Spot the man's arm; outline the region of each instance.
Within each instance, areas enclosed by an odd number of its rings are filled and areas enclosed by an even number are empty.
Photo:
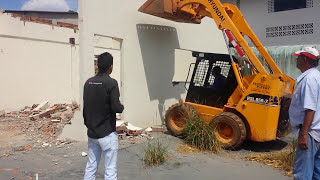
[[[302,101],[303,107],[305,110],[304,122],[300,131],[300,136],[298,142],[298,144],[301,150],[305,150],[308,149],[307,142],[307,140],[309,129],[313,121],[314,114],[317,109],[318,99],[319,98],[317,93],[318,91],[317,87],[318,87],[317,83],[316,83],[314,78],[307,78],[304,86],[302,90],[303,94],[301,94],[302,96]]]
[[[86,104],[85,106],[86,96],[87,96],[86,93],[86,84],[88,83],[85,83],[83,89],[84,90],[83,93],[83,115],[84,123],[87,127],[86,116]]]
[[[121,104],[119,100],[120,94],[117,81],[113,81],[115,82],[113,87],[112,88],[110,93],[110,97],[111,109],[113,113],[122,113],[123,109],[124,111],[124,106]]]
[[[309,109],[305,111],[304,122],[300,131],[300,134],[298,142],[299,146],[301,150],[306,150],[308,149],[307,140],[309,129],[312,123],[315,112],[316,111],[310,110]]]

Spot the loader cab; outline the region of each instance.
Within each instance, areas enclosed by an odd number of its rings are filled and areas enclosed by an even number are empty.
[[[221,108],[227,103],[228,99],[238,85],[233,71],[232,69],[230,55],[226,54],[204,53],[200,52],[193,52],[193,57],[196,57],[196,61],[192,75],[192,76],[187,94],[186,101],[209,106]],[[221,87],[216,87],[212,88],[213,83],[215,82],[215,78],[212,71],[216,66],[220,67],[222,76],[225,81]],[[237,62],[237,58],[233,58],[235,62]]]

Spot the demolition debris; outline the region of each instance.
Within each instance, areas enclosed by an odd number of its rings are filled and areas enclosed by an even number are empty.
[[[24,135],[33,141],[39,143],[43,147],[48,147],[50,143],[54,142],[61,133],[63,129],[66,124],[71,124],[71,120],[76,110],[79,110],[79,106],[75,103],[69,104],[55,104],[51,106],[48,101],[44,101],[44,102],[30,106],[25,107],[19,111],[13,111],[5,113],[5,111],[0,111],[1,130],[4,132],[11,132],[13,131],[20,132],[15,135]],[[25,147],[25,150],[30,150],[33,146]]]

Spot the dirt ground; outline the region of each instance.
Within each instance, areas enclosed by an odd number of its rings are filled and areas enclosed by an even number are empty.
[[[165,133],[151,133],[147,136],[139,136],[119,141],[118,170],[118,180],[158,180],[162,179],[187,180],[202,179],[200,180],[212,179],[223,180],[232,179],[249,179],[270,180],[268,179],[286,180],[291,178],[284,175],[284,173],[270,167],[264,165],[243,160],[243,157],[248,154],[258,152],[270,152],[279,150],[285,148],[290,141],[290,137],[272,142],[262,143],[245,142],[241,150],[235,151],[227,151],[217,155],[201,153],[191,154],[181,154],[176,151],[177,146],[183,143],[182,140]],[[87,143],[67,140],[62,140],[56,139],[61,131],[61,127],[49,120],[31,121],[25,118],[0,118],[0,180],[19,179],[19,180],[38,179],[67,180],[83,178],[87,157],[82,155],[82,152],[87,152]],[[169,147],[169,152],[170,158],[165,164],[155,167],[145,167],[142,160],[143,150],[149,140],[159,140],[165,145]],[[55,133],[48,133],[46,123],[57,128]],[[97,174],[97,179],[103,179],[103,169],[102,163]]]

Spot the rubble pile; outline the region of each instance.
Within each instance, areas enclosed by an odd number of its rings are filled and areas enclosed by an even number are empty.
[[[53,145],[57,147],[63,147],[64,145],[68,145],[72,143],[72,141],[67,139],[63,140],[58,139],[58,138],[66,124],[71,124],[71,120],[76,110],[79,110],[79,106],[75,103],[69,104],[56,104],[52,105],[47,101],[42,102],[42,103],[24,107],[24,108],[18,111],[5,112],[0,110],[0,130],[3,132],[13,132],[14,136],[26,136],[27,145],[19,145],[18,150],[30,150],[34,148],[45,148],[50,147]],[[147,139],[153,139],[151,132],[163,132],[163,126],[155,126],[144,129],[133,125],[121,119],[121,116],[117,113],[116,130],[118,134],[119,140],[127,140],[121,142],[127,144],[137,144]],[[15,148],[14,151],[18,151]]]
[[[63,129],[66,124],[71,124],[71,120],[73,116],[75,111],[79,109],[79,107],[76,103],[68,104],[55,104],[51,107],[48,101],[46,101],[39,104],[35,104],[32,106],[27,106],[19,111],[14,111],[2,114],[2,118],[6,119],[9,122],[16,124],[15,128],[19,128],[23,134],[33,139],[39,140],[40,139],[44,139],[48,142],[54,140],[59,136]]]

